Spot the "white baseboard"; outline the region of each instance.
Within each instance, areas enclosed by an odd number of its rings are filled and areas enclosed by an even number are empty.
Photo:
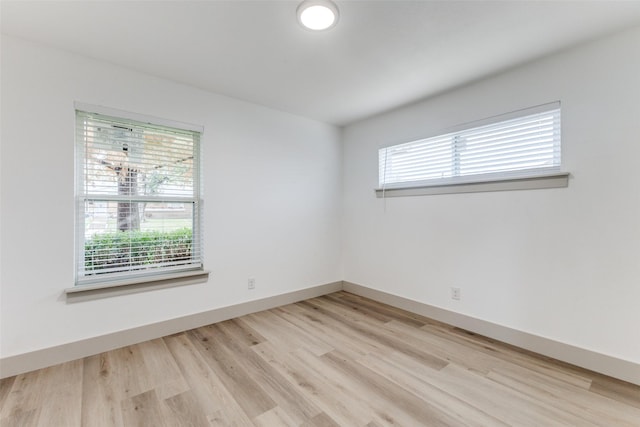
[[[195,314],[94,337],[87,339],[7,357],[0,359],[0,378],[4,378],[30,371],[47,367],[111,350],[207,325],[252,313],[265,310],[323,295],[342,290],[342,282],[338,281],[261,299],[242,303]]]
[[[388,293],[345,281],[342,288],[348,292],[415,313],[454,326],[549,357],[600,373],[635,384],[640,386],[640,364],[595,352],[567,344],[472,317]]]
[[[479,319],[353,283],[339,281],[252,301],[129,329],[0,359],[0,378],[3,378],[73,360],[199,327],[342,290],[418,314],[543,355],[635,384],[640,385],[640,364],[602,354]]]

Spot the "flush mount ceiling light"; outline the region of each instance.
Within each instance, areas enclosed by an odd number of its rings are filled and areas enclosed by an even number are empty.
[[[339,14],[337,6],[331,0],[305,0],[297,7],[297,17],[300,24],[307,29],[318,31],[325,30],[335,26],[338,20]]]

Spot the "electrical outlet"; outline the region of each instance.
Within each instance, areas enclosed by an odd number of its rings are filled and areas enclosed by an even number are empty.
[[[461,298],[461,289],[457,287],[451,287],[451,298],[455,300],[460,300]]]
[[[248,289],[251,290],[255,289],[255,279],[253,278],[249,278],[248,281]]]

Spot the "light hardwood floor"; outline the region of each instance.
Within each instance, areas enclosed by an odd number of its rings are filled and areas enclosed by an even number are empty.
[[[2,380],[0,384],[0,426],[171,426],[443,426],[640,426],[640,388],[617,380],[544,357],[345,292],[340,292],[150,341]]]

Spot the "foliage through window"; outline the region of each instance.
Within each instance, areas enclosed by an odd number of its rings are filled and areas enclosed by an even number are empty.
[[[115,280],[127,280],[171,272],[202,269],[201,215],[199,153],[200,132],[147,123],[77,110],[76,114],[77,202],[77,264],[76,285]]]
[[[383,148],[379,150],[379,187],[384,188],[403,188],[443,184],[452,184],[479,181],[486,178],[507,178],[559,171],[561,159],[560,132],[560,103],[553,103],[501,116],[457,131],[433,137]]]

